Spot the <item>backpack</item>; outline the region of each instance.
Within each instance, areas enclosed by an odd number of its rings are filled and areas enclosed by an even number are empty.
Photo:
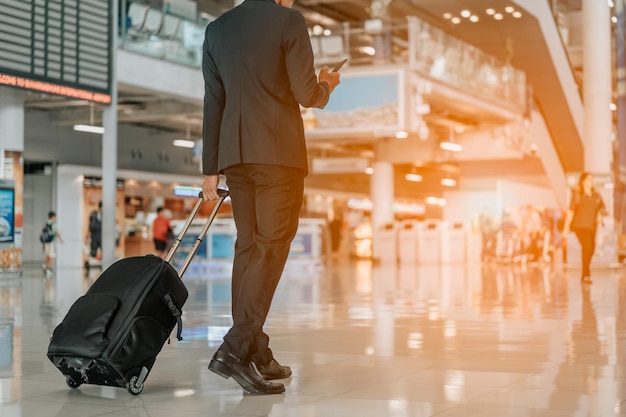
[[[40,235],[40,239],[41,243],[49,243],[53,241],[54,239],[54,234],[52,229],[52,225],[50,223],[46,223],[46,224],[43,228]]]

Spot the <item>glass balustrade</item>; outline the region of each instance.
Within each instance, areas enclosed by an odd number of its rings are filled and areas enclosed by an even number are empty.
[[[199,67],[202,59],[201,51],[206,27],[214,18],[204,14],[199,15],[195,8],[195,2],[190,0],[166,4],[170,6],[177,5],[163,10],[152,7],[145,3],[137,0],[133,1],[121,0],[120,5],[120,17],[119,21],[120,37],[120,46],[125,49],[179,63]]]
[[[350,58],[349,65],[374,65],[395,64],[406,65],[423,76],[433,79],[522,113],[526,113],[528,104],[528,90],[525,73],[415,17],[408,17],[406,25],[391,26],[376,20],[322,27],[318,26],[310,28],[310,35],[316,66],[333,65],[345,58]],[[215,18],[197,14],[193,0],[177,0],[175,9],[164,10],[156,9],[139,0],[121,0],[120,5],[120,24],[120,44],[122,48],[183,64],[200,67],[202,58],[202,47],[206,26]],[[184,8],[187,2],[194,7]]]

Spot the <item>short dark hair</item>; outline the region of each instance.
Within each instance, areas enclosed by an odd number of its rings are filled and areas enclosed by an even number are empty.
[[[49,219],[51,219],[51,218],[56,216],[56,213],[53,211],[49,211],[48,216]]]
[[[156,212],[159,213],[164,209],[162,208],[164,207],[160,206],[158,208],[157,206]]]
[[[102,201],[99,201],[98,206],[98,208],[102,208]]]

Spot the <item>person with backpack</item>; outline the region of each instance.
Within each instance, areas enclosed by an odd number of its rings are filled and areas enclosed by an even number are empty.
[[[48,213],[48,219],[40,235],[40,240],[43,246],[45,257],[42,266],[45,272],[54,270],[53,268],[56,257],[56,241],[63,243],[61,236],[57,229],[56,222],[56,214],[53,210]]]
[[[89,235],[88,240],[90,240],[90,256],[94,258],[98,258],[98,250],[101,249],[102,231],[102,203],[101,200],[98,204],[98,209],[91,212],[89,218]]]

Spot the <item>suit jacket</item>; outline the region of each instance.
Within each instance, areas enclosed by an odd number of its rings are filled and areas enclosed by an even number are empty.
[[[207,27],[203,49],[203,74],[205,82],[202,171],[206,175],[216,174],[233,165],[249,163],[278,165],[298,168],[308,172],[308,167],[303,122],[299,106],[323,108],[329,99],[330,89],[326,82],[318,82],[314,68],[314,59],[305,19],[299,11],[279,6],[272,0],[248,0],[222,15]]]

